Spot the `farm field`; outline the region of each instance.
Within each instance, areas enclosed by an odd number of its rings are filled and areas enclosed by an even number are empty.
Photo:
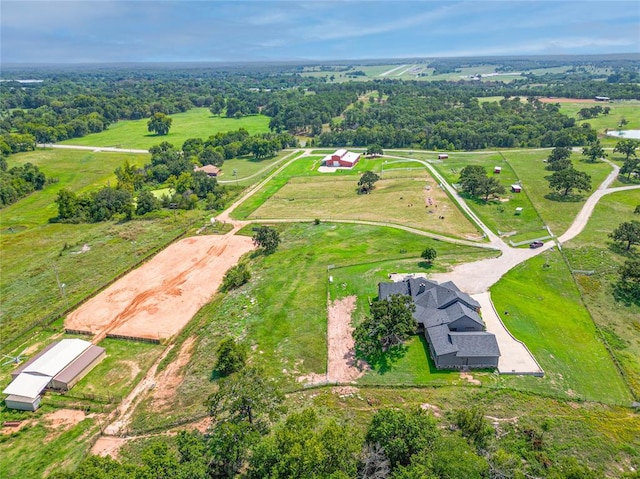
[[[112,171],[126,160],[139,161],[145,156],[114,153],[99,153],[65,150],[40,150],[11,156],[10,165],[31,162],[39,166],[46,176],[60,180],[3,209],[0,218],[0,245],[4,253],[0,256],[0,293],[2,297],[0,335],[4,344],[27,325],[45,318],[54,317],[144,258],[162,244],[170,241],[182,232],[201,213],[181,211],[175,217],[169,212],[159,212],[152,221],[146,218],[125,223],[107,222],[92,224],[78,224],[48,223],[49,218],[57,216],[57,208],[54,202],[59,188],[68,187],[75,191],[82,192],[116,181]],[[63,297],[57,280],[65,284]]]
[[[491,289],[492,299],[505,325],[514,336],[525,343],[545,372],[544,378],[499,376],[498,380],[499,385],[571,399],[589,400],[612,404],[631,405],[632,396],[599,336],[594,324],[583,303],[570,271],[564,260],[557,251],[549,251],[520,264],[510,271]]]
[[[621,223],[627,221],[637,220],[637,216],[632,213],[636,205],[640,204],[640,190],[610,194],[604,197],[597,206],[585,230],[577,237],[565,245],[563,249],[572,269],[583,272],[575,274],[575,278],[585,303],[612,353],[621,365],[635,397],[640,397],[640,304],[626,304],[621,301],[615,301],[613,295],[613,287],[617,279],[617,271],[620,266],[629,256],[615,247],[607,235]]]
[[[570,198],[571,201],[559,201],[554,196],[548,197],[551,192],[545,177],[552,173],[545,169],[543,161],[550,153],[551,149],[534,149],[530,150],[506,150],[498,152],[451,153],[446,161],[433,160],[435,153],[409,152],[410,156],[430,162],[452,185],[458,181],[460,170],[468,165],[483,165],[490,176],[495,166],[502,166],[502,172],[497,176],[507,191],[501,198],[508,201],[491,200],[487,203],[481,200],[467,199],[467,203],[491,229],[499,234],[508,233],[505,239],[515,242],[531,240],[548,234],[543,228],[547,224],[554,235],[559,236],[566,230],[582,207],[586,198],[595,190],[611,171],[611,166],[604,162],[590,163],[584,162],[581,155],[573,153],[572,158],[574,166],[577,170],[587,172],[592,178],[592,187],[590,192],[581,192],[579,197]],[[510,185],[518,180],[523,184],[522,193],[510,193]],[[516,206],[524,208],[521,215],[514,215]],[[398,157],[403,154],[395,153]]]
[[[238,119],[222,117],[213,114],[206,108],[195,108],[185,112],[171,115],[173,122],[168,135],[159,136],[147,130],[148,118],[137,120],[123,120],[110,125],[108,129],[102,132],[60,142],[62,144],[141,149],[147,149],[164,141],[171,143],[177,147],[181,147],[185,140],[191,138],[199,138],[206,139],[215,133],[236,130],[243,128],[252,134],[268,132],[269,118],[263,115],[246,116]]]
[[[409,178],[383,179],[377,182],[375,189],[368,195],[357,195],[357,178],[339,177],[334,178],[330,176],[309,178],[301,177],[293,177],[279,190],[251,214],[248,218],[264,220],[275,218],[320,218],[324,220],[345,219],[388,222],[444,234],[450,236],[478,240],[482,237],[473,226],[452,203],[432,178],[424,173],[422,177]],[[432,199],[433,206],[429,206],[428,199]]]

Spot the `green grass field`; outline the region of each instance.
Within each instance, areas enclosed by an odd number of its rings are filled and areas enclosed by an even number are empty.
[[[636,399],[640,396],[640,305],[624,304],[613,299],[613,285],[617,280],[617,270],[627,257],[613,247],[608,234],[622,222],[638,219],[632,212],[636,205],[640,204],[640,190],[636,190],[606,195],[598,204],[585,230],[577,237],[565,245],[563,250],[568,259],[572,269],[588,272],[588,274],[576,274],[576,280],[583,298],[595,322],[599,327],[611,350],[621,365]]]
[[[216,133],[237,130],[244,127],[250,134],[268,132],[269,118],[263,115],[246,116],[238,119],[222,117],[213,114],[206,108],[195,108],[186,112],[170,115],[173,121],[170,131],[167,135],[161,136],[151,133],[147,129],[148,118],[137,120],[123,120],[111,125],[105,131],[60,142],[64,144],[141,149],[147,149],[154,145],[167,141],[177,147],[181,147],[185,140],[192,138],[200,138],[205,139]]]
[[[571,399],[589,400],[615,404],[630,405],[632,398],[629,389],[616,369],[612,360],[597,332],[594,324],[585,307],[566,263],[557,251],[545,253],[515,267],[491,288],[492,298],[498,312],[508,311],[508,315],[501,315],[505,325],[514,336],[525,343],[545,372],[544,378],[500,376],[497,380],[500,385]]]
[[[541,161],[548,157],[550,150],[513,151],[504,151],[504,157],[523,183],[523,191],[528,197],[545,224],[549,226],[554,235],[559,236],[568,228],[583,205],[585,200],[602,182],[612,170],[611,166],[605,162],[589,163],[585,162],[583,156],[578,153],[573,153],[571,158],[574,166],[577,170],[587,172],[592,178],[590,191],[579,193],[582,199],[578,201],[560,201],[546,197],[550,192],[548,181],[544,178],[552,173],[544,168],[546,164]]]
[[[435,241],[395,229],[357,225],[322,223],[318,225],[302,223],[277,226],[283,240],[277,251],[269,256],[257,256],[249,262],[252,278],[248,284],[224,296],[217,296],[213,302],[203,308],[180,337],[184,338],[197,333],[197,342],[183,382],[177,389],[171,403],[161,418],[147,402],[136,413],[132,427],[138,429],[204,413],[202,399],[213,391],[214,385],[210,380],[214,360],[212,354],[220,340],[227,334],[240,338],[250,347],[250,362],[263,366],[269,376],[280,378],[288,388],[301,388],[295,378],[305,374],[326,372],[327,351],[326,332],[328,291],[333,298],[350,294],[351,288],[364,288],[365,294],[360,300],[360,308],[365,305],[367,296],[376,296],[376,279],[385,277],[391,271],[428,271],[418,254],[428,246],[434,246],[440,254],[433,269],[444,270],[449,264],[488,257],[494,252]],[[329,286],[328,275],[334,275],[334,282]],[[342,283],[349,285],[343,291]]]
[[[254,219],[289,218],[319,218],[324,220],[347,219],[387,222],[440,233],[451,236],[480,239],[480,235],[474,227],[431,178],[425,181],[426,174],[422,173],[421,177],[409,178],[385,179],[378,181],[374,190],[368,195],[357,195],[357,177],[294,177],[248,217]],[[427,209],[427,198],[431,198],[435,205]],[[438,219],[444,215],[445,220]]]
[[[50,150],[38,151],[11,156],[10,165],[32,162],[41,168],[46,175],[60,180],[3,209],[0,218],[0,243],[3,253],[0,257],[0,294],[2,298],[0,324],[0,336],[5,341],[34,321],[61,313],[67,304],[71,306],[143,258],[161,243],[169,241],[183,231],[193,218],[201,216],[202,211],[178,212],[175,218],[169,212],[159,212],[155,219],[141,219],[123,223],[113,221],[94,224],[71,224],[49,223],[48,219],[57,216],[57,207],[54,202],[59,188],[68,187],[77,192],[87,191],[116,181],[112,171],[126,160],[139,161],[144,156],[113,153],[91,153],[80,151]],[[56,279],[56,270],[60,283],[66,284],[63,298]],[[85,244],[91,249],[85,252],[80,252]]]
[[[475,154],[461,154],[451,153],[447,160],[433,162],[433,166],[441,173],[450,184],[454,185],[458,183],[460,171],[467,165],[476,165],[483,166],[489,175],[497,178],[507,191],[498,199],[494,199],[487,201],[464,196],[468,204],[490,229],[500,235],[505,235],[511,239],[517,238],[522,240],[533,239],[546,235],[544,228],[545,223],[539,215],[529,199],[527,182],[522,179],[524,185],[522,193],[512,193],[510,186],[518,181],[518,176],[505,159],[501,153],[485,153],[479,152]],[[432,160],[435,155],[423,153],[416,153],[414,157],[428,160]],[[493,173],[495,165],[502,168],[500,175]],[[523,208],[521,215],[516,215],[516,208]]]

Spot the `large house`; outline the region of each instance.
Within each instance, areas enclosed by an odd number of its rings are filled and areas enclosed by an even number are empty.
[[[352,168],[360,160],[361,154],[353,152],[349,152],[345,149],[338,149],[335,153],[328,155],[324,157],[321,164],[325,166],[332,167],[341,167]]]
[[[410,278],[402,281],[379,283],[378,296],[380,301],[397,294],[410,296],[416,306],[413,314],[418,326],[418,332],[424,334],[429,345],[430,353],[438,369],[486,368],[497,368],[500,353],[495,335],[485,331],[485,325],[479,314],[480,304],[467,294],[460,291],[452,282],[440,283],[422,278]]]

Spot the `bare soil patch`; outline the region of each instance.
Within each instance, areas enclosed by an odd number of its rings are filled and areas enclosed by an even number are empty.
[[[464,380],[467,380],[470,384],[477,385],[481,385],[481,381],[476,379],[472,376],[472,374],[464,372],[460,372],[460,378]]]
[[[356,302],[356,296],[350,296],[348,297],[334,301],[328,308],[328,365],[327,378],[329,382],[337,382],[341,383],[354,381],[363,375],[365,370],[365,364],[355,358],[355,345],[352,333],[354,328],[351,325],[351,314],[355,310]]]
[[[94,343],[109,334],[129,337],[160,340],[170,338],[182,329],[199,309],[211,299],[221,283],[225,273],[245,253],[252,250],[254,246],[250,237],[229,235],[221,236],[212,235],[186,238],[168,247],[142,266],[133,271],[84,304],[65,319],[65,329],[89,332],[96,335]]]
[[[71,409],[61,409],[46,415],[43,418],[48,428],[54,430],[58,433],[65,431],[69,429],[80,422],[85,419],[86,415],[83,411]]]
[[[153,390],[152,401],[152,408],[159,410],[164,409],[170,404],[170,400],[174,394],[177,387],[182,383],[183,377],[183,368],[189,363],[196,338],[192,336],[185,340],[181,347],[176,360],[172,362],[169,366],[156,376],[156,384]]]
[[[109,456],[113,458],[113,459],[117,459],[120,448],[127,442],[128,438],[123,438],[111,436],[100,436],[94,445],[91,450],[91,454],[100,456],[104,457]]]

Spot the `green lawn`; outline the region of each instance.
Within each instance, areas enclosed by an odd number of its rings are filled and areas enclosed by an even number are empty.
[[[565,245],[563,250],[568,259],[572,269],[591,272],[587,274],[576,274],[576,280],[585,302],[591,314],[621,366],[636,398],[640,398],[640,305],[627,304],[613,300],[613,286],[618,277],[617,270],[627,257],[611,247],[612,243],[607,235],[622,222],[638,219],[638,215],[633,215],[633,210],[640,202],[640,190],[636,190],[606,195],[598,204],[584,231],[577,237]]]
[[[607,403],[629,405],[632,399],[629,389],[616,369],[612,360],[600,338],[593,322],[585,308],[567,265],[557,251],[550,251],[517,266],[505,275],[491,290],[493,301],[498,311],[508,311],[508,315],[501,315],[505,325],[514,336],[525,343],[545,371],[544,378],[502,376],[497,379],[500,385],[568,398],[599,401]]]
[[[71,464],[77,464],[87,456],[90,448],[89,437],[98,432],[97,421],[95,417],[87,418],[69,428],[63,427],[56,428],[46,420],[46,415],[54,413],[56,409],[46,406],[42,407],[35,413],[30,412],[8,411],[3,406],[0,412],[0,420],[20,420],[29,421],[29,425],[12,434],[0,435],[0,478],[32,478],[43,477]]]
[[[523,241],[529,239],[535,239],[548,233],[543,229],[545,224],[533,206],[529,198],[527,181],[519,177],[500,153],[485,153],[480,152],[472,154],[450,153],[448,159],[434,162],[433,166],[441,173],[450,184],[458,184],[460,171],[467,165],[476,165],[483,166],[489,175],[498,179],[507,191],[498,199],[490,200],[486,202],[481,199],[475,199],[463,194],[468,204],[490,229],[500,235],[505,235],[510,238],[515,237]],[[512,193],[510,186],[519,180],[523,180],[523,193]],[[418,153],[413,155],[417,158],[432,160],[435,154]],[[497,165],[502,168],[500,174],[494,174],[494,169]],[[522,208],[522,214],[516,215],[516,208]]]
[[[1,299],[0,334],[3,343],[32,322],[61,313],[65,306],[65,301],[57,284],[56,271],[60,282],[65,284],[66,303],[71,306],[152,252],[158,245],[169,241],[183,231],[192,219],[203,214],[196,211],[178,211],[175,218],[170,212],[159,212],[154,219],[142,219],[121,223],[114,221],[92,224],[72,224],[48,223],[49,218],[57,216],[57,208],[54,202],[59,188],[68,187],[77,192],[85,191],[115,182],[113,170],[127,159],[134,161],[144,160],[145,156],[114,153],[100,153],[58,150],[39,150],[12,156],[9,160],[10,166],[29,161],[39,166],[46,175],[59,181],[3,209],[0,215],[0,245],[3,253],[0,257],[0,295]],[[85,243],[91,249],[80,253]]]
[[[106,349],[107,356],[103,361],[75,386],[69,394],[73,396],[85,394],[90,395],[96,395],[102,398],[112,396],[123,398],[142,378],[146,372],[164,349],[163,345],[117,339],[106,338],[98,345]]]
[[[571,201],[561,201],[548,196],[550,192],[548,181],[544,178],[552,173],[545,169],[546,164],[542,161],[547,158],[551,149],[542,150],[518,151],[503,151],[504,156],[523,184],[523,191],[528,197],[545,224],[549,226],[554,235],[559,236],[567,229],[583,206],[585,200],[604,180],[612,170],[610,165],[604,162],[590,163],[585,162],[583,156],[578,153],[573,153],[571,158],[574,166],[577,170],[587,172],[591,177],[591,191],[579,193],[582,198],[571,198]]]
[[[226,132],[244,128],[251,134],[268,132],[269,117],[262,115],[247,116],[238,119],[222,117],[213,114],[206,108],[195,108],[186,112],[170,115],[173,121],[169,134],[162,136],[151,133],[147,130],[148,118],[137,120],[123,120],[111,125],[105,131],[60,142],[64,144],[143,149],[147,149],[154,145],[167,141],[177,147],[181,147],[185,140],[192,138],[200,138],[205,139],[219,132]]]

